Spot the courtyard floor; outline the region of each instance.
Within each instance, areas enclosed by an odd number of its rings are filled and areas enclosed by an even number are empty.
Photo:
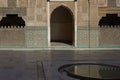
[[[116,65],[120,66],[120,50],[29,50],[31,51],[27,50],[22,51],[16,50],[1,50],[0,53],[0,80],[78,80],[62,75],[58,72],[58,68],[63,65],[65,64],[78,63],[100,63]]]

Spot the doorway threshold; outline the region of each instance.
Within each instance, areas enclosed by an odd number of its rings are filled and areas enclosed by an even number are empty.
[[[51,47],[75,47],[70,43],[58,42],[51,42]]]

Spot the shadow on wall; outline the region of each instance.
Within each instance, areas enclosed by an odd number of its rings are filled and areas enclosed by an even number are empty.
[[[118,14],[106,14],[106,17],[102,17],[102,18],[99,22],[99,26],[120,26],[120,16],[119,18]]]
[[[106,46],[115,47],[115,46],[119,47],[120,45],[120,33],[119,35],[120,31],[120,16],[119,18],[118,14],[107,14],[106,17],[101,17],[103,18],[99,21],[100,31],[100,44],[99,42],[100,46]]]
[[[2,18],[2,20],[0,22],[0,47],[24,47],[25,45],[25,35],[24,31],[25,21],[21,18],[23,17],[18,17],[18,15],[16,14],[7,14],[7,16]],[[2,29],[3,28],[5,29]]]
[[[18,15],[16,14],[7,14],[7,16],[2,18],[2,20],[0,22],[0,27],[3,26],[3,27],[6,26],[11,26],[9,27],[14,26],[20,26],[24,27],[25,25],[25,21],[21,18],[23,17],[18,17]]]

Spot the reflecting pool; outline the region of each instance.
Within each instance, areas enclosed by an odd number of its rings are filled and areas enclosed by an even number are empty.
[[[90,63],[82,63],[78,64],[72,64],[64,65],[62,66],[58,69],[61,74],[66,73],[68,77],[69,76],[77,79],[84,80],[120,80],[120,67],[118,66],[110,65],[106,64],[102,64]]]

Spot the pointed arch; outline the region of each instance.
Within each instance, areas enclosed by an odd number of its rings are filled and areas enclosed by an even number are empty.
[[[51,42],[55,42],[64,43],[68,44],[73,45],[74,39],[74,17],[72,11],[67,7],[62,5],[60,6],[55,9],[54,10],[51,14],[50,20],[50,24],[51,28],[50,26],[51,30],[50,28],[51,32],[50,30],[51,34]]]
[[[56,15],[57,11],[59,14],[59,10],[62,9],[67,12],[70,13],[65,15],[69,15],[73,17],[71,17],[73,20],[74,22],[74,17],[73,13],[70,8],[66,7],[68,6],[61,5],[59,6],[53,10],[51,14],[50,21],[51,21],[55,13]],[[62,13],[63,13],[63,12],[62,11]]]

